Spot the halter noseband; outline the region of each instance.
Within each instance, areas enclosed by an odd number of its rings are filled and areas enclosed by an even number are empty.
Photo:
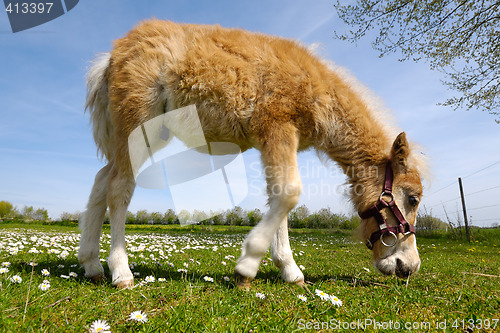
[[[378,203],[358,215],[363,219],[375,217],[379,227],[379,230],[375,231],[366,242],[366,245],[371,251],[376,241],[380,240],[384,246],[391,247],[397,243],[398,239],[397,234],[400,233],[407,235],[415,232],[415,227],[407,222],[397,206],[392,193],[393,177],[393,171],[389,160],[386,167],[384,187],[378,201]],[[398,225],[392,226],[388,226],[381,213],[383,208],[389,208],[398,221]],[[392,243],[388,244],[384,242],[384,238],[387,234],[391,236],[395,239]],[[389,201],[385,200],[389,196]]]

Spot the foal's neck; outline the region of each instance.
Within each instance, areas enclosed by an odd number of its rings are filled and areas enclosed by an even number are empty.
[[[389,159],[391,145],[390,136],[376,117],[375,113],[369,109],[369,105],[365,102],[349,87],[335,75],[333,79],[335,86],[331,101],[334,123],[322,124],[318,127],[323,128],[321,144],[317,149],[323,151],[332,159],[337,162],[346,175],[351,186],[351,198],[357,211],[361,211],[367,208],[367,203],[378,197],[383,181],[385,166]]]

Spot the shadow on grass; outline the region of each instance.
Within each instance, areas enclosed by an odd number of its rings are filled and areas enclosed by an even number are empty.
[[[84,276],[84,271],[79,265],[76,259],[65,259],[53,260],[53,257],[37,261],[34,267],[31,262],[22,261],[13,262],[9,268],[10,272],[21,272],[24,276],[32,274],[40,279],[47,279],[52,282],[57,280],[61,281],[65,281],[69,280],[81,284],[89,284],[103,286],[107,288],[114,288],[107,263],[103,262],[104,271],[106,279],[104,281],[96,282],[91,279]],[[218,273],[208,273],[204,274],[196,271],[179,272],[177,267],[172,267],[165,263],[159,263],[152,265],[137,264],[132,271],[140,274],[134,278],[135,286],[144,282],[147,276],[154,276],[158,281],[158,278],[163,278],[168,282],[176,281],[190,283],[208,283],[204,279],[207,275],[214,279],[217,285],[232,289],[238,288],[237,287],[233,274],[228,274],[229,281],[224,280],[225,275]],[[377,287],[388,288],[404,286],[407,280],[387,277],[380,275],[359,276],[342,274],[337,275],[333,274],[310,275],[306,274],[306,285],[311,286],[327,282],[337,282],[344,283],[352,287]],[[260,271],[252,283],[254,285],[282,285],[287,283],[282,280],[278,270],[274,267],[264,271]],[[51,273],[48,277],[42,276],[41,270],[46,269]],[[77,277],[70,277],[71,272],[77,273]]]

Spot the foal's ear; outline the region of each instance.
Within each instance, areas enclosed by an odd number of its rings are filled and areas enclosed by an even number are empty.
[[[401,132],[397,137],[394,142],[391,151],[391,161],[393,169],[401,172],[405,172],[407,168],[407,162],[410,151],[409,145],[406,136],[405,132]]]

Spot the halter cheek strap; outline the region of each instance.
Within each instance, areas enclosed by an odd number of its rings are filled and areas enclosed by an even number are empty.
[[[379,227],[379,230],[375,231],[366,242],[366,246],[371,250],[376,242],[376,241],[380,240],[384,246],[392,247],[397,243],[398,239],[397,234],[401,233],[405,235],[412,233],[415,233],[415,227],[406,221],[403,215],[397,206],[392,193],[393,177],[393,172],[390,161],[386,166],[384,186],[383,192],[381,194],[378,201],[378,203],[358,215],[363,219],[375,217]],[[388,226],[381,213],[383,208],[389,208],[398,221],[398,224],[394,226]],[[387,243],[383,240],[385,236],[390,236],[394,239],[392,243]],[[390,200],[384,200],[389,196]]]

